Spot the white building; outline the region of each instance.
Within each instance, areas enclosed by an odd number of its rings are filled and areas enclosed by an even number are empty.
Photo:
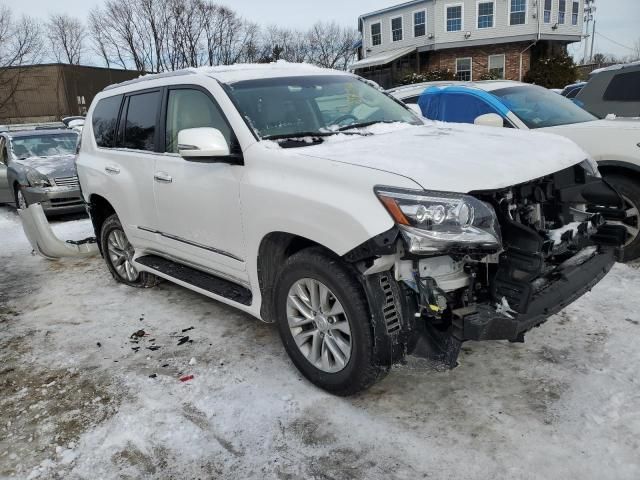
[[[415,0],[361,15],[358,22],[362,38],[359,60],[352,67],[353,71],[389,87],[398,76],[406,72],[449,69],[461,80],[478,80],[490,70],[503,78],[519,80],[527,73],[532,58],[547,56],[558,49],[565,49],[567,44],[580,41],[583,27],[583,0]]]

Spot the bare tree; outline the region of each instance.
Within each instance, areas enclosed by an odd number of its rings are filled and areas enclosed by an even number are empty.
[[[261,61],[271,61],[284,60],[298,63],[307,61],[310,53],[310,47],[307,34],[303,32],[272,25],[266,28],[262,36],[262,50]]]
[[[310,62],[326,68],[332,68],[345,70],[353,60],[355,55],[355,44],[358,37],[357,30],[350,28],[342,27],[335,22],[326,23],[322,22],[318,22],[312,27],[308,33],[308,38],[310,49]]]
[[[65,14],[51,14],[45,25],[47,38],[48,38],[52,46],[53,55],[57,61],[76,65],[80,64],[81,58],[84,51],[84,43],[86,36],[86,31],[84,25],[77,19]]]
[[[634,61],[640,60],[640,38],[638,38],[633,45],[633,51],[631,60]]]
[[[18,88],[20,79],[24,72],[22,67],[29,64],[36,63],[41,60],[42,46],[40,28],[36,21],[28,17],[24,16],[18,19],[14,18],[11,11],[8,7],[0,5],[0,112],[10,103]]]

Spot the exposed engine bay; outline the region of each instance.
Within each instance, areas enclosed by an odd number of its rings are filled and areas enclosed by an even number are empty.
[[[533,181],[499,190],[471,192],[472,197],[494,212],[497,225],[489,224],[486,218],[480,222],[467,219],[467,226],[477,225],[482,231],[495,232],[500,242],[486,242],[484,236],[475,247],[451,243],[444,252],[425,253],[425,243],[415,239],[417,228],[399,225],[399,234],[395,243],[396,251],[365,262],[364,274],[370,292],[376,276],[392,276],[399,286],[397,294],[398,306],[403,312],[406,349],[454,366],[461,342],[468,340],[506,339],[512,341],[523,341],[525,332],[536,326],[586,292],[606,274],[615,261],[625,238],[624,227],[607,224],[607,219],[616,219],[623,215],[621,198],[599,175],[595,169],[590,171],[587,165],[581,164]],[[407,206],[398,204],[403,211],[414,212]],[[473,217],[474,205],[464,217]],[[435,209],[430,203],[426,209]],[[411,251],[423,247],[421,252]]]

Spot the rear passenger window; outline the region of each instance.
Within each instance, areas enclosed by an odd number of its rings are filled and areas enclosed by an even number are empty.
[[[117,120],[122,100],[122,95],[110,97],[99,100],[93,113],[92,120],[93,131],[96,143],[100,147],[113,147],[116,136],[116,130]]]
[[[640,101],[640,71],[636,72],[622,73],[614,76],[606,90],[603,97],[604,101],[636,102]]]
[[[230,128],[224,118],[219,108],[208,95],[199,90],[193,89],[173,89],[169,91],[166,119],[166,139],[165,152],[178,153],[177,143],[178,131],[191,128],[208,127],[215,128],[221,131],[231,149],[232,149],[231,134]]]
[[[151,151],[155,151],[155,142],[156,122],[161,95],[160,91],[132,95],[128,99],[128,105],[124,124],[122,146],[124,148]]]
[[[444,104],[444,111],[443,120],[446,122],[473,124],[475,119],[479,116],[490,113],[497,113],[492,107],[482,100],[470,95],[458,94],[452,94],[443,96]]]

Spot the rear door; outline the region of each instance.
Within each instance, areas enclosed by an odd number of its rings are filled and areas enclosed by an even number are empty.
[[[8,183],[7,175],[8,155],[7,143],[5,137],[0,136],[0,203],[10,203],[14,201],[12,189]]]

